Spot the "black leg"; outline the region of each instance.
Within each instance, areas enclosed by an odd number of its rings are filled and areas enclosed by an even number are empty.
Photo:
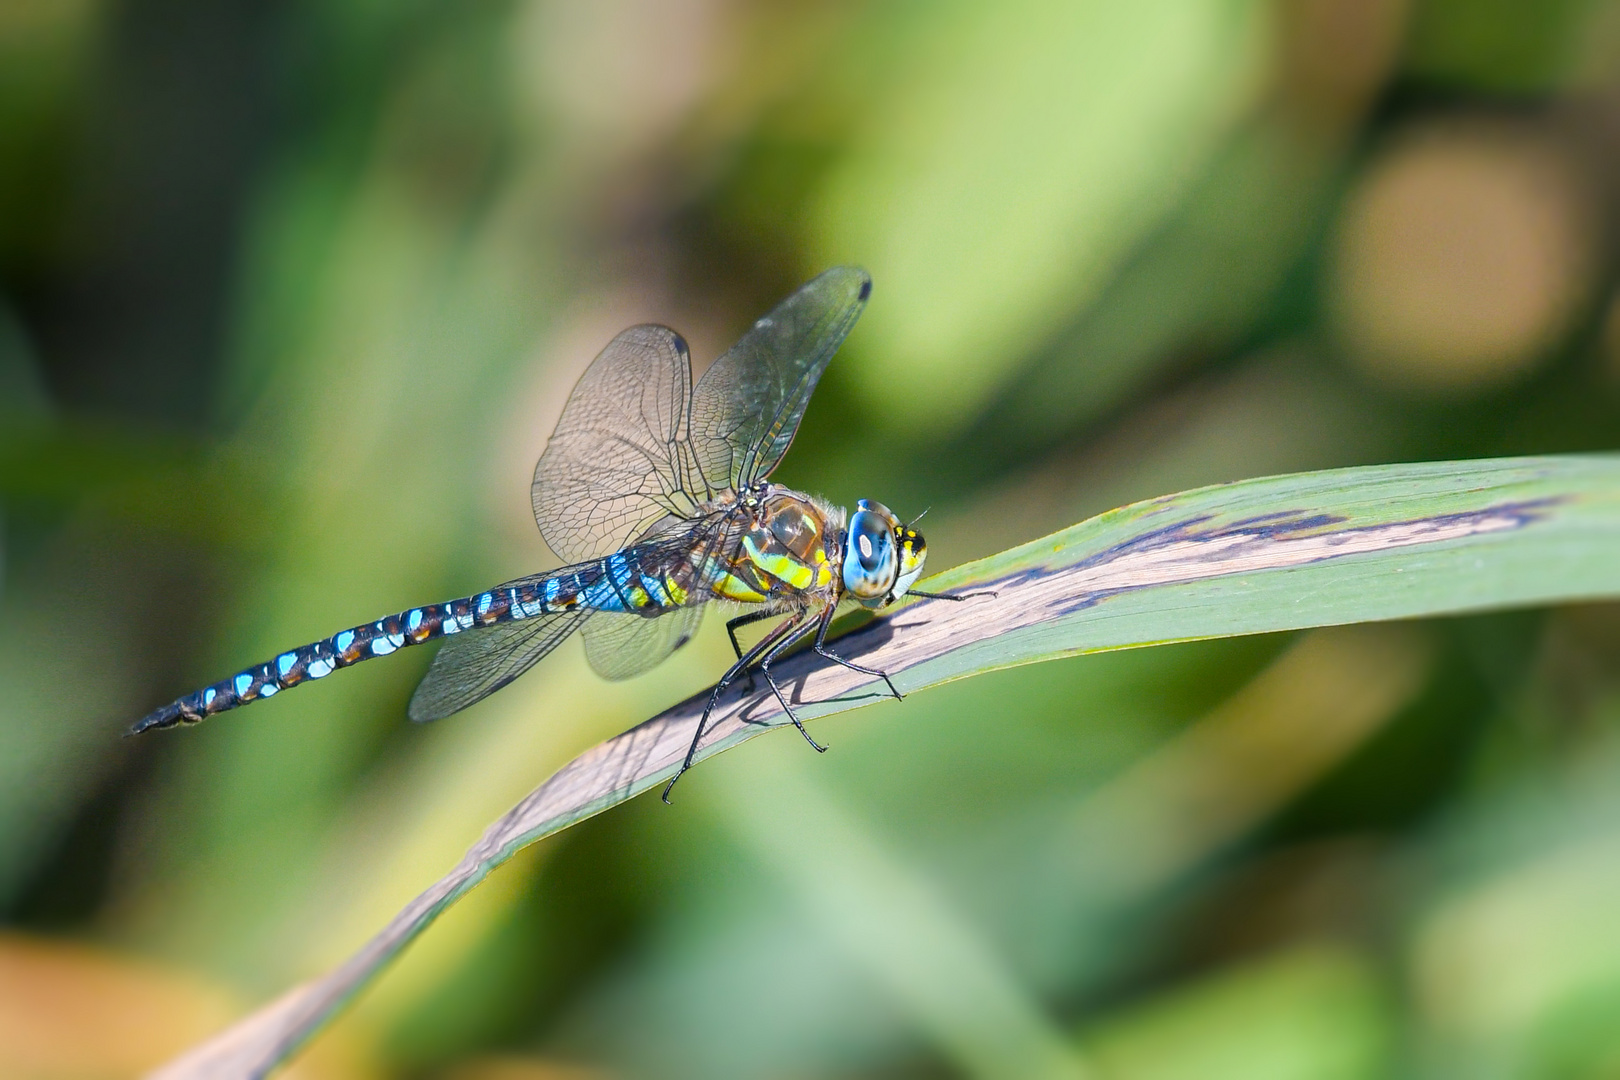
[[[813,649],[817,654],[846,668],[873,677],[880,678],[884,681],[895,700],[903,700],[903,696],[898,691],[886,673],[875,669],[871,669],[854,663],[833,653],[825,647],[825,640],[831,624],[833,615],[833,608],[829,607],[822,616]]]
[[[706,730],[710,716],[718,701],[720,694],[757,659],[765,654],[785,636],[802,624],[804,613],[800,611],[771,630],[730,668],[715,685],[698,725],[682,765],[666,784],[662,794],[663,801],[668,805],[670,792],[678,779],[692,767],[696,751]]]
[[[726,627],[729,638],[739,661],[743,656],[743,651],[736,637],[736,629],[743,626],[772,617],[781,613],[768,610],[761,610],[739,616],[727,622]],[[751,669],[745,673],[748,680],[748,687],[751,692],[754,688],[753,674]]]
[[[787,715],[812,748],[823,754],[827,748],[814,740],[795,713],[769,670],[769,666],[777,657],[806,636],[817,624],[805,621],[773,647],[760,662],[759,669]],[[824,614],[822,621],[827,621]]]
[[[762,610],[742,615],[732,619],[726,623],[727,633],[738,659],[742,659],[743,651],[735,635],[736,629],[749,624],[769,618],[781,613],[768,610]]]
[[[931,599],[938,599],[956,601],[960,601],[970,598],[984,596],[996,597],[996,593],[992,591],[983,591],[958,594],[929,593],[913,589],[908,589],[905,595],[921,597]]]

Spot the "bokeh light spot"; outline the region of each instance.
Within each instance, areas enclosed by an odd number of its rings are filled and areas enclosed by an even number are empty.
[[[1330,260],[1330,309],[1342,341],[1361,371],[1377,381],[1410,389],[1452,391],[1501,385],[1522,375],[1549,353],[1585,291],[1591,267],[1589,211],[1572,166],[1547,142],[1484,126],[1438,125],[1407,134],[1373,161],[1347,200]]]

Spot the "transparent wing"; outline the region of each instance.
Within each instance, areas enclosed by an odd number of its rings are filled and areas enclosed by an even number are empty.
[[[586,626],[584,636],[588,662],[599,675],[610,680],[624,680],[650,669],[692,638],[701,622],[703,606],[715,598],[699,574],[691,583],[684,605],[654,618],[637,615],[601,613]],[[664,570],[688,562],[699,567],[706,565],[714,554],[726,558],[728,540],[733,548],[739,543],[738,528],[722,513],[712,513],[696,520],[667,516],[648,529],[627,554],[641,565]]]
[[[555,430],[536,467],[531,494],[536,521],[548,545],[564,562],[581,562],[606,555],[625,546],[653,520],[668,514],[685,515],[711,493],[697,471],[687,438],[691,383],[689,351],[682,337],[666,327],[645,324],[623,331],[596,357],[573,390]]]
[[[872,284],[868,273],[855,267],[840,267],[826,271],[796,291],[764,317],[706,371],[692,395],[691,435],[699,469],[709,482],[742,488],[768,476],[786,453],[822,372],[864,308]]]
[[[414,694],[407,711],[412,721],[423,722],[441,719],[474,704],[518,678],[577,629],[593,612],[576,610],[564,611],[463,632],[446,640]]]
[[[692,638],[702,620],[703,606],[687,606],[655,618],[612,613],[598,613],[586,626],[583,634],[587,659],[594,671],[605,679],[617,681],[633,677],[651,669]]]

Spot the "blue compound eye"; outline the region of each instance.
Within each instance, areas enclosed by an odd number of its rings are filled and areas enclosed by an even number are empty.
[[[864,527],[854,533],[857,556],[862,568],[869,573],[878,571],[890,557],[892,544],[886,528],[881,523],[868,520],[861,522]]]
[[[857,511],[850,520],[842,568],[845,590],[852,598],[865,602],[882,600],[894,585],[898,571],[898,561],[891,522],[877,513],[863,509]]]

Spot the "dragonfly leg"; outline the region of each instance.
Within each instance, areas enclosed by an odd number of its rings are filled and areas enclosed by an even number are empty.
[[[808,621],[801,621],[803,617],[793,620],[796,625],[794,631],[783,637],[760,662],[759,668],[788,717],[810,745],[818,752],[823,753],[828,749],[814,740],[795,713],[769,670],[769,666],[779,655],[806,636],[818,624]]]
[[[825,640],[832,621],[833,609],[829,607],[822,616],[813,649],[815,653],[846,668],[868,676],[880,678],[884,681],[895,700],[903,700],[903,696],[894,685],[887,674],[883,671],[862,666],[837,655],[825,647]]]
[[[730,667],[715,685],[695,732],[682,764],[666,785],[661,796],[664,802],[668,804],[671,790],[680,777],[692,767],[699,744],[707,729],[710,717],[719,700],[721,693],[757,660],[768,652],[787,634],[801,625],[803,617],[802,613],[789,618],[769,632]]]
[[[736,629],[749,624],[769,618],[780,613],[767,610],[760,610],[736,617],[726,623],[727,633],[739,662],[743,657],[743,650],[736,637]],[[751,692],[754,688],[753,672],[751,668],[745,673],[748,681],[748,687]]]
[[[937,593],[924,592],[914,589],[908,589],[905,595],[909,597],[918,597],[956,601],[961,601],[971,598],[983,596],[995,597],[997,594],[993,591],[982,591],[959,594]]]

